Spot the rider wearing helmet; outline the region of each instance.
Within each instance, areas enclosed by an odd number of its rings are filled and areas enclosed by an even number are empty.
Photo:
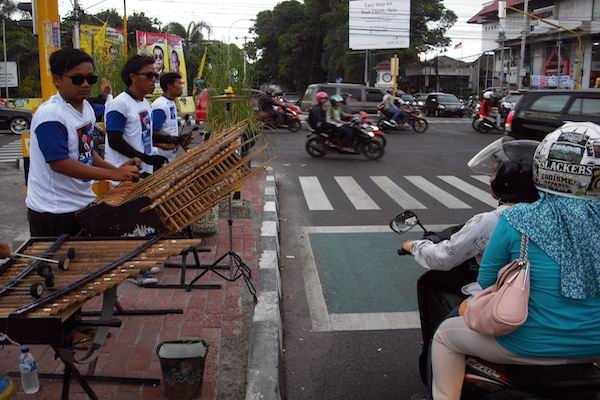
[[[487,91],[483,94],[483,98],[481,102],[480,113],[480,118],[482,118],[490,115],[492,107],[493,97],[495,96],[495,92],[491,91]]]
[[[403,249],[412,253],[419,264],[430,271],[422,275],[417,284],[417,292],[423,340],[424,345],[420,363],[420,370],[424,375],[429,345],[435,331],[446,311],[436,309],[439,296],[447,292],[456,293],[468,282],[475,280],[475,275],[470,269],[467,261],[473,258],[480,263],[487,244],[495,228],[501,213],[515,203],[527,203],[536,201],[539,197],[532,178],[533,156],[539,142],[530,140],[515,140],[509,137],[504,137],[487,146],[468,162],[468,166],[476,173],[490,176],[490,185],[492,194],[499,201],[499,205],[495,210],[478,214],[469,219],[460,230],[451,235],[450,239],[435,243],[430,240],[407,241],[402,245]],[[468,285],[473,290],[478,290],[478,285]]]
[[[527,319],[520,327],[510,334],[497,337],[485,336],[469,328],[462,317],[449,318],[442,323],[435,334],[432,349],[433,373],[433,395],[435,399],[460,399],[465,368],[465,354],[502,364],[551,365],[588,362],[600,356],[600,285],[600,176],[600,126],[587,122],[570,122],[546,136],[535,152],[533,163],[533,179],[541,198],[533,204],[519,204],[503,212],[484,254],[479,272],[478,281],[484,289],[496,283],[499,270],[519,254],[522,235],[529,237],[528,256],[530,263],[530,287]]]
[[[331,106],[328,113],[328,122],[336,126],[336,131],[341,135],[343,143],[344,148],[342,149],[345,151],[352,152],[355,150],[352,148],[354,132],[353,128],[348,125],[349,124],[342,119],[344,114],[341,107],[342,107],[343,99],[341,95],[335,95],[330,98]]]
[[[394,95],[393,89],[390,88],[386,89],[386,93],[383,97],[382,104],[386,113],[392,116],[392,120],[400,125],[402,125],[407,115],[398,108],[395,103],[398,102],[401,104],[404,102],[402,100]]]
[[[327,122],[327,104],[329,97],[327,93],[323,91],[318,91],[315,96],[317,103],[311,110],[309,114],[308,121],[310,127],[315,130],[335,130],[336,126]]]
[[[278,101],[275,97],[275,90],[272,88],[267,88],[264,95],[260,97],[258,101],[261,111],[267,114],[272,122],[278,125],[282,126],[286,124],[286,114],[278,111],[277,109],[280,107],[285,106],[282,102]]]

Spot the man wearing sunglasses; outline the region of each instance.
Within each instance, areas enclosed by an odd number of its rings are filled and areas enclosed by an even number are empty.
[[[143,96],[153,93],[156,80],[159,76],[154,70],[154,59],[149,56],[135,55],[128,60],[121,71],[121,76],[128,89],[117,96],[106,107],[106,113],[105,120],[107,136],[105,151],[106,160],[117,165],[135,157],[142,159],[142,171],[148,174],[159,168],[168,161],[165,157],[158,155],[152,155],[153,144],[152,139],[153,130],[152,125],[152,110],[150,104]]]
[[[138,158],[117,164],[110,164],[97,155],[93,147],[93,128],[95,121],[94,111],[86,99],[90,95],[91,86],[97,82],[92,58],[83,51],[74,49],[63,49],[53,53],[49,59],[50,68],[58,94],[51,97],[39,107],[32,119],[30,150],[30,170],[28,180],[28,191],[26,200],[31,236],[58,236],[62,234],[77,234],[81,228],[75,218],[75,214],[96,199],[92,189],[93,180],[133,181],[139,178],[138,164],[142,163]],[[122,165],[118,169],[113,165]]]

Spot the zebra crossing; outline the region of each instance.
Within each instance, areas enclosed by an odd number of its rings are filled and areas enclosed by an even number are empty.
[[[15,163],[18,159],[22,158],[21,141],[18,139],[14,141],[4,145],[0,147],[0,163]]]
[[[423,199],[423,193],[429,196],[444,207],[452,210],[479,208],[487,206],[495,208],[499,202],[481,187],[489,184],[489,177],[482,175],[473,175],[461,178],[450,175],[440,175],[433,177],[427,177],[411,175],[402,177],[407,183],[399,183],[400,179],[393,179],[387,176],[368,176],[368,182],[359,183],[355,177],[349,176],[333,176],[334,180],[339,188],[325,187],[317,176],[298,176],[299,181],[306,205],[310,211],[335,211],[333,202],[328,195],[340,189],[356,211],[380,210],[381,206],[373,198],[381,198],[381,193],[387,196],[404,209],[427,209],[428,207],[416,197]],[[440,183],[454,189],[461,194],[460,198],[449,192],[447,188],[440,187]],[[367,193],[366,186],[380,193]]]

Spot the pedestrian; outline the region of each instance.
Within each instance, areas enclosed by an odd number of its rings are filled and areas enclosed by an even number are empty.
[[[152,103],[153,137],[153,141],[157,149],[157,154],[164,156],[171,162],[176,158],[176,153],[177,149],[182,142],[179,136],[178,127],[177,109],[175,100],[183,94],[183,83],[181,74],[173,72],[169,72],[162,75],[160,79],[160,85],[164,93]]]
[[[132,158],[137,157],[142,160],[142,171],[148,175],[169,161],[164,156],[152,154],[153,143],[152,138],[153,131],[152,124],[152,109],[150,104],[144,96],[153,93],[156,79],[158,79],[158,75],[154,70],[154,58],[147,56],[135,55],[126,62],[121,71],[121,76],[128,89],[117,96],[106,108],[106,114],[105,118],[106,128],[105,152],[107,160],[116,163],[123,162]],[[150,285],[159,282],[151,274],[160,272],[160,268],[156,267],[151,270],[139,275],[135,281],[140,285]]]
[[[31,236],[44,237],[52,237],[64,234],[76,234],[82,229],[75,217],[76,212],[88,206],[96,197],[92,189],[93,180],[136,181],[139,175],[138,166],[141,162],[138,158],[126,159],[119,163],[111,163],[104,160],[95,152],[93,142],[94,111],[86,99],[89,95],[91,88],[97,81],[93,59],[86,53],[77,49],[61,49],[51,54],[49,62],[54,84],[59,92],[51,97],[38,108],[33,117],[31,125],[30,158],[30,168],[26,201]]]
[[[117,96],[106,108],[105,122],[106,126],[106,142],[105,152],[107,161],[117,165],[135,157],[142,160],[142,171],[149,174],[161,167],[168,160],[164,157],[159,155],[152,155],[152,109],[149,102],[144,98],[145,95],[153,93],[155,82],[159,75],[153,69],[154,59],[148,56],[135,55],[128,60],[121,71],[121,76],[128,89]]]

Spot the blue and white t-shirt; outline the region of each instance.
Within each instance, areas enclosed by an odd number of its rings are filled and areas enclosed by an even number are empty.
[[[49,163],[62,160],[73,159],[90,166],[93,162],[93,129],[95,121],[94,111],[89,103],[84,100],[83,105],[83,113],[78,111],[57,93],[42,104],[34,114],[31,125],[30,154],[30,168],[26,204],[29,209],[39,212],[58,214],[74,212],[80,210],[90,204],[96,197],[92,190],[93,181],[70,177],[52,170]]]
[[[177,109],[174,101],[164,96],[161,96],[152,103],[152,110],[153,128],[155,132],[161,131],[171,136],[179,137],[178,130]],[[164,156],[171,162],[175,159],[177,150],[169,150],[157,149],[157,154]]]
[[[107,132],[121,132],[125,141],[134,149],[140,152],[148,155],[152,155],[152,110],[150,104],[146,99],[138,100],[133,97],[127,92],[122,92],[109,103],[106,107],[105,123]],[[105,160],[110,163],[118,167],[128,161],[128,157],[111,148],[107,135],[105,143]],[[152,173],[153,169],[152,166],[142,163],[142,172]]]

